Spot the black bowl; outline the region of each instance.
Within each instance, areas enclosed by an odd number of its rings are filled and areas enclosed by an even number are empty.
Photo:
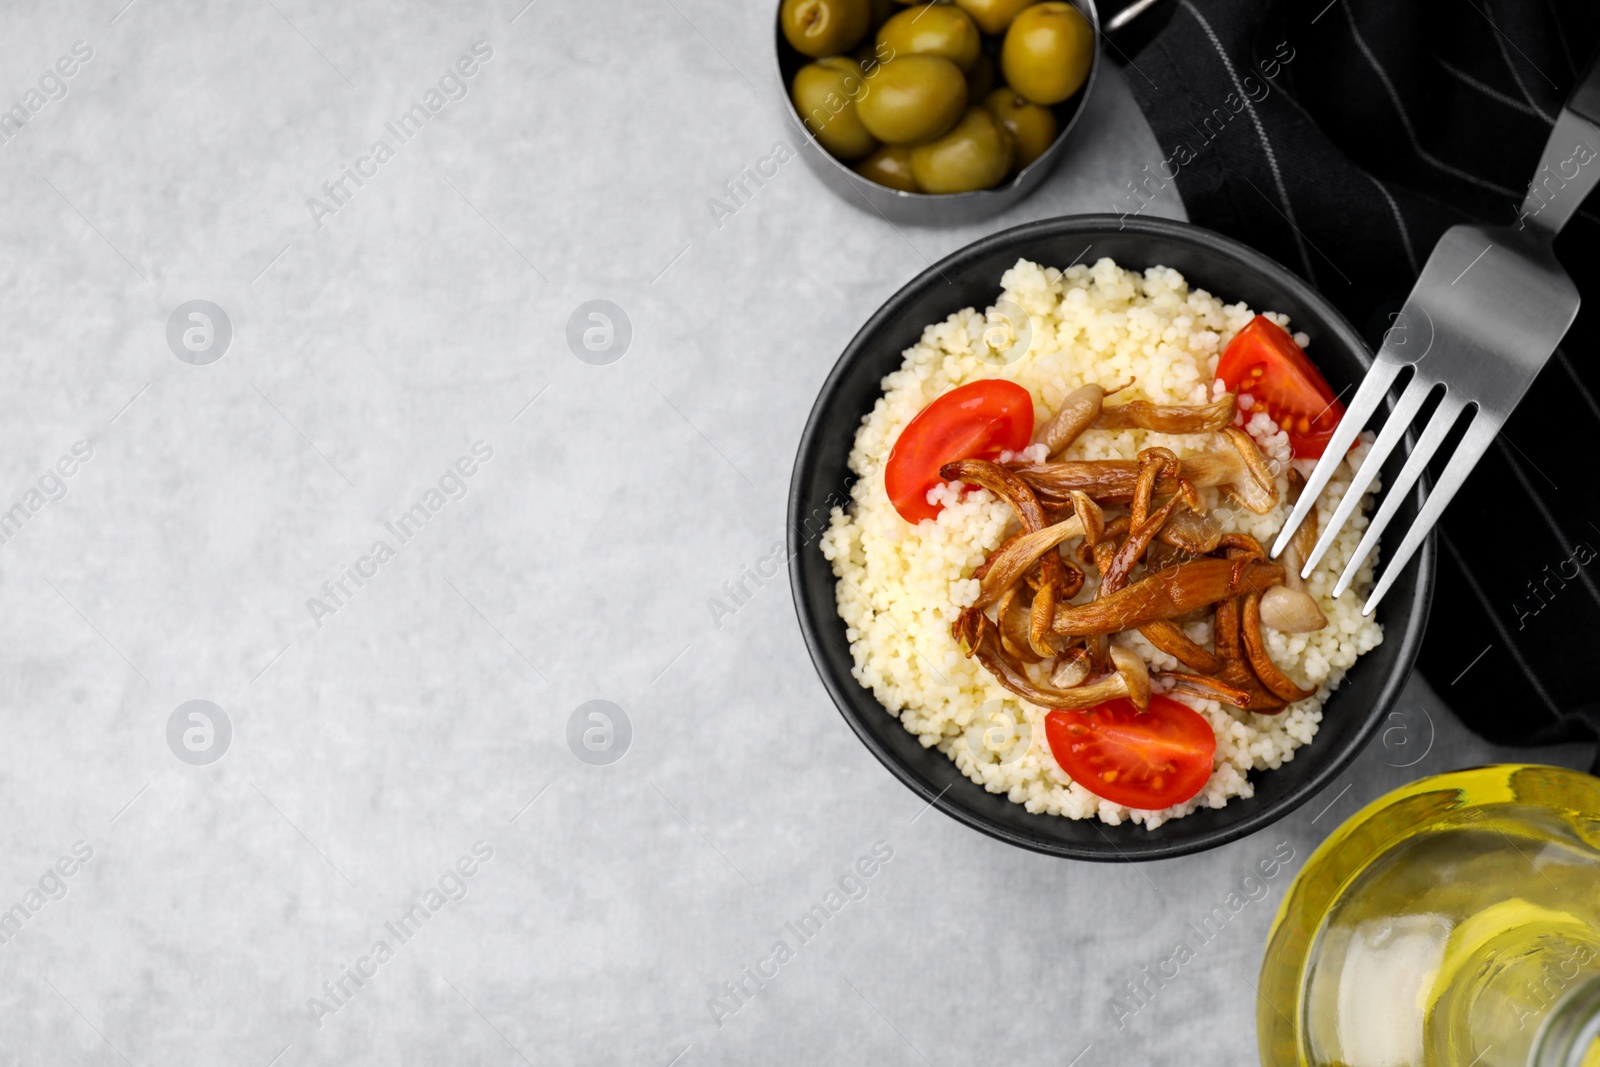
[[[851,676],[852,657],[835,604],[835,578],[817,543],[831,507],[847,500],[852,475],[846,464],[857,428],[881,393],[880,380],[901,364],[903,351],[917,341],[924,327],[966,306],[987,307],[998,295],[1000,276],[1020,258],[1057,266],[1109,256],[1126,269],[1164,265],[1180,271],[1190,283],[1224,299],[1289,314],[1294,328],[1310,335],[1314,357],[1336,391],[1357,384],[1371,360],[1361,335],[1308,284],[1271,259],[1231,239],[1198,227],[1164,220],[1091,215],[1035,222],[994,234],[935,264],[894,295],[862,328],[839,359],[819,394],[800,442],[790,490],[788,524],[790,575],[800,626],[821,679],[849,725],[878,759],[916,793],[949,816],[1008,843],[1053,855],[1103,861],[1168,858],[1211,848],[1246,835],[1286,815],[1324,787],[1357,756],[1403,688],[1417,654],[1431,597],[1435,560],[1434,540],[1430,537],[1376,611],[1385,631],[1383,643],[1360,658],[1327,702],[1317,738],[1276,771],[1252,772],[1255,796],[1232,799],[1223,809],[1202,809],[1152,830],[1129,823],[1116,826],[1033,813],[965,777],[942,751],[926,747]],[[1398,510],[1392,529],[1403,530],[1414,521],[1426,488],[1420,484]],[[1410,441],[1384,466],[1384,482],[1393,482]]]

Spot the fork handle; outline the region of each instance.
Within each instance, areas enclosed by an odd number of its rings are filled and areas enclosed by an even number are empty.
[[[1600,125],[1600,53],[1591,60],[1590,65],[1575,87],[1566,106],[1592,124]]]
[[[1600,54],[1596,55],[1579,80],[1557,119],[1519,212],[1519,229],[1532,228],[1551,240],[1562,229],[1600,179]]]

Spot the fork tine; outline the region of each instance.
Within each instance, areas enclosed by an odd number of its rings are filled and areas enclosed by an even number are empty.
[[[1396,552],[1387,564],[1381,577],[1362,609],[1363,616],[1370,615],[1381,598],[1398,578],[1405,565],[1437,522],[1444,510],[1495,438],[1505,418],[1503,413],[1491,415],[1480,408],[1468,427],[1467,431]]]
[[[1375,442],[1323,530],[1321,537],[1303,565],[1301,578],[1309,576],[1334,542],[1352,512],[1358,507],[1365,492],[1377,476],[1382,465],[1409,428],[1417,413],[1438,382],[1415,373],[1393,410],[1388,416]]]
[[[1378,407],[1401,368],[1399,364],[1380,359],[1372,364],[1302,491],[1300,498],[1273,545],[1269,556],[1274,559],[1281,553],[1320,495],[1355,438]]]
[[[1457,421],[1466,404],[1456,393],[1445,393],[1394,483],[1387,488],[1380,506],[1334,587],[1333,594],[1337,598],[1349,587],[1361,565],[1376,544],[1379,537],[1401,505],[1435,453]]]

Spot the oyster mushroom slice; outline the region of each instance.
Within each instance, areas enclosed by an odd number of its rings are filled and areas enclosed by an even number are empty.
[[[1323,629],[1327,624],[1327,619],[1315,599],[1302,588],[1296,589],[1288,582],[1288,575],[1292,573],[1297,562],[1285,559],[1286,584],[1271,587],[1260,595],[1259,618],[1260,623],[1282,632],[1293,633],[1309,633]]]
[[[1126,505],[1132,503],[1138,478],[1137,460],[1114,459],[1059,462],[1039,464],[1024,464],[1013,467],[1013,472],[1035,491],[1040,499],[1059,504],[1068,504],[1079,491],[1101,505]],[[1239,475],[1244,469],[1234,450],[1201,453],[1180,462],[1181,477],[1202,488],[1218,486]],[[1166,476],[1157,479],[1155,494],[1161,497],[1171,496],[1177,489],[1177,478]]]
[[[1124,696],[1148,706],[1149,683],[1148,672],[1136,655],[1125,650],[1123,659],[1117,662],[1117,674],[1095,683],[1069,688],[1035,682],[1022,667],[1003,652],[995,624],[979,609],[969,608],[961,613],[952,627],[953,634],[964,653],[974,658],[1006,689],[1032,703],[1045,708],[1086,707],[1111,699]],[[1086,703],[1081,703],[1086,693],[1094,696]]]
[[[1107,596],[1126,586],[1134,568],[1140,561],[1159,527],[1176,505],[1181,502],[1179,497],[1173,497],[1144,524],[1132,530],[1102,570],[1101,584],[1096,598]]]
[[[1129,523],[1128,516],[1122,516],[1106,526],[1101,540],[1089,550],[1096,572],[1101,577],[1092,599],[1097,600],[1111,591],[1106,588],[1105,577],[1112,565],[1117,551],[1116,538],[1126,533]],[[1109,646],[1109,632],[1089,636],[1085,643],[1090,655],[1091,667],[1099,673],[1110,669]]]
[[[986,460],[968,459],[945,464],[940,470],[941,477],[980,485],[1006,500],[1018,517],[1024,531],[1031,534],[1049,526],[1044,509],[1034,492],[1028,485],[1006,468]],[[1066,586],[1066,576],[1059,553],[1045,551],[1037,557],[1041,583],[1052,590],[1046,596],[1053,609],[1056,592]],[[1030,643],[1041,656],[1054,654],[1048,643],[1042,620],[1030,626]],[[990,589],[1004,588],[996,582]],[[996,569],[991,567],[988,578]]]
[[[1053,629],[1060,636],[1111,634],[1139,627],[1151,622],[1178,618],[1203,607],[1228,600],[1250,590],[1263,590],[1282,581],[1282,567],[1274,562],[1205,558],[1146,576],[1107,596],[1082,605],[1068,605],[1057,608]]]
[[[1049,526],[1040,502],[1033,489],[1021,478],[1006,468],[986,460],[966,459],[945,464],[939,471],[940,476],[948,481],[959,481],[985,488],[1007,502],[1018,517],[1024,530],[1030,532]]]
[[[1085,541],[1091,548],[1101,540],[1104,535],[1106,527],[1103,511],[1087,494],[1080,491],[1074,491],[1071,496],[1074,513],[1082,524]]]
[[[1208,555],[1217,549],[1223,532],[1215,519],[1204,513],[1185,510],[1180,510],[1171,515],[1157,535],[1158,541],[1194,556]]]
[[[1049,706],[1057,710],[1079,710],[1092,707],[1113,699],[1127,698],[1141,711],[1148,709],[1151,689],[1148,670],[1142,659],[1134,652],[1120,646],[1112,646],[1109,654],[1115,671],[1098,680],[1079,685],[1066,691],[1067,699],[1054,701]]]
[[[1235,533],[1228,533],[1219,538],[1219,547],[1223,549],[1228,559],[1265,560],[1266,554],[1258,540],[1249,534]]]
[[[1224,446],[1180,460],[1177,477],[1166,473],[1156,479],[1153,496],[1164,499],[1178,493],[1180,479],[1197,488],[1219,487],[1246,508],[1260,515],[1270,511],[1279,497],[1270,471],[1250,435],[1231,427],[1223,432]],[[1131,504],[1135,498],[1141,464],[1136,460],[1092,460],[1016,465],[1010,470],[1042,500],[1058,505],[1069,503],[1074,492],[1082,492],[1101,504]]]
[[[1252,693],[1214,677],[1176,672],[1160,674],[1156,677],[1171,684],[1168,692],[1182,692],[1244,709],[1252,700]]]
[[[1273,475],[1252,438],[1242,429],[1230,426],[1221,432],[1234,448],[1244,468],[1245,474],[1221,485],[1225,494],[1255,514],[1267,514],[1278,502],[1279,496]]]
[[[1057,604],[1057,584],[1047,581],[1042,583],[1034,595],[1030,611],[1028,637],[1030,649],[1042,659],[1055,655],[1054,638],[1051,627],[1055,608]],[[1056,556],[1056,564],[1059,570],[1062,561]]]
[[[1272,714],[1282,711],[1288,704],[1262,685],[1245,661],[1245,650],[1242,636],[1240,596],[1217,603],[1214,620],[1213,639],[1217,657],[1224,662],[1215,677],[1183,676],[1186,690],[1249,711]]]
[[[1140,627],[1139,632],[1157,648],[1175,658],[1186,667],[1205,675],[1213,674],[1222,668],[1223,662],[1214,654],[1187,636],[1175,621],[1159,620]]]
[[[1270,588],[1261,595],[1259,607],[1260,623],[1282,632],[1307,633],[1323,629],[1327,624],[1326,617],[1316,600],[1310,595],[1300,574],[1304,561],[1315,542],[1318,525],[1317,510],[1314,505],[1280,557],[1285,573],[1284,584]],[[1296,503],[1304,484],[1298,473],[1291,468],[1289,503]]]
[[[1316,692],[1316,688],[1303,688],[1283,673],[1271,659],[1261,632],[1260,593],[1252,591],[1245,596],[1243,604],[1242,633],[1245,650],[1251,668],[1264,687],[1281,700],[1292,702],[1310,697]]]
[[[1021,662],[1028,663],[1038,662],[1040,658],[1032,651],[1029,639],[1029,615],[1022,600],[1023,587],[1014,585],[1006,589],[999,599],[996,607],[995,618],[1001,649]]]
[[[1125,586],[1134,567],[1141,559],[1159,531],[1179,504],[1186,504],[1192,509],[1199,505],[1192,489],[1180,481],[1181,490],[1153,513],[1140,520],[1129,518],[1134,525],[1125,541],[1112,558],[1108,567],[1102,569],[1102,580],[1100,595],[1107,595]],[[1140,505],[1136,499],[1135,509]]]
[[[1088,650],[1081,646],[1074,646],[1061,653],[1052,671],[1050,678],[1052,685],[1064,689],[1069,689],[1079,685],[1086,680],[1091,672]]]
[[[1004,591],[1015,583],[1039,560],[1063,542],[1084,535],[1083,524],[1075,517],[1044,528],[1023,534],[1007,542],[990,560],[980,580],[980,594],[973,606],[982,608],[997,602]]]
[[[1264,590],[1257,590],[1264,602],[1261,607],[1260,621],[1284,632],[1312,632],[1326,626],[1326,619],[1314,598],[1304,591],[1303,585],[1291,585],[1294,561],[1284,559],[1280,564],[1286,568],[1284,582]],[[1229,559],[1255,561],[1265,560],[1265,551],[1256,539],[1246,534],[1226,534],[1218,542],[1225,549]]]
[[[1225,393],[1216,400],[1204,405],[1166,405],[1143,401],[1134,401],[1102,409],[1093,424],[1096,429],[1141,429],[1170,434],[1194,434],[1219,431],[1232,425],[1235,412],[1235,393]]]
[[[1137,456],[1138,470],[1133,500],[1130,505],[1130,529],[1137,529],[1145,524],[1149,516],[1156,483],[1160,476],[1178,477],[1179,492],[1182,493],[1184,484],[1181,478],[1177,457],[1168,448],[1153,447],[1141,451]],[[1194,506],[1198,508],[1198,500],[1194,497],[1192,487],[1187,494]]]
[[[1300,574],[1305,560],[1309,558],[1317,540],[1319,524],[1318,509],[1313,504],[1281,556],[1286,571],[1285,585],[1292,590],[1304,591],[1305,583]],[[1305,485],[1304,479],[1292,466],[1289,471],[1289,483],[1288,504],[1297,504]]]
[[[1034,442],[1046,445],[1046,454],[1053,456],[1069,446],[1095,421],[1101,410],[1106,391],[1102,386],[1092,383],[1075,390],[1066,397],[1059,408],[1035,435]]]

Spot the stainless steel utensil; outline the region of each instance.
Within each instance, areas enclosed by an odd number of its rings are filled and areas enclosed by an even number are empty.
[[[1111,16],[1105,23],[1104,30],[1107,34],[1114,34],[1132,24],[1134,20],[1156,5],[1161,0],[1135,0],[1129,6]]]
[[[1411,378],[1305,564],[1301,576],[1309,576],[1356,509],[1387,456],[1394,450],[1431,394],[1442,389],[1439,404],[1335,586],[1334,596],[1343,594],[1403,500],[1465,411],[1472,410],[1466,432],[1361,610],[1369,615],[1411,558],[1569,328],[1580,307],[1579,293],[1551,251],[1554,239],[1600,178],[1600,65],[1598,58],[1584,75],[1555,124],[1515,226],[1491,227],[1460,225],[1450,228],[1439,241],[1273,546],[1273,558],[1284,550],[1359,434],[1407,365],[1413,369]]]

